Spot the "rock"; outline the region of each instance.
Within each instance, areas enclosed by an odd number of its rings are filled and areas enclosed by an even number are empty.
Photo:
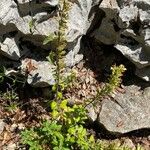
[[[12,132],[16,132],[15,131],[18,127],[18,125],[14,123],[14,125],[13,123],[10,127],[10,131]]]
[[[96,40],[106,44],[109,45],[116,43],[116,40],[118,35],[115,30],[113,24],[112,26],[112,22],[108,19],[106,18],[105,17],[102,21],[101,27],[94,31],[94,34],[93,32],[95,39],[96,37]]]
[[[150,99],[150,87],[148,87],[144,89],[143,93],[144,97],[145,97]]]
[[[16,145],[15,143],[11,143],[6,146],[3,146],[3,149],[1,150],[15,150],[17,146]]]
[[[101,11],[105,13],[104,17],[102,20],[100,26],[90,35],[93,37],[98,41],[103,43],[107,45],[114,45],[114,47],[118,50],[126,57],[132,62],[135,64],[136,68],[136,75],[143,79],[147,81],[150,81],[149,67],[150,65],[150,9],[150,5],[149,1],[143,0],[131,0],[133,1],[125,0],[103,0],[99,7]]]
[[[23,56],[29,53],[29,49],[26,48],[28,47],[25,47],[22,49],[19,48],[19,43],[20,45],[19,38],[20,40],[20,35],[16,34],[15,35],[10,37],[9,35],[7,38],[7,36],[2,40],[4,41],[0,43],[0,53],[9,58],[13,60],[19,60]]]
[[[58,21],[57,17],[58,11],[58,0],[51,0],[41,1],[43,0],[35,1],[30,2],[26,0],[1,0],[0,3],[0,55],[4,56],[18,63],[16,68],[23,68],[20,66],[20,62],[27,58],[30,58],[39,62],[38,65],[44,67],[44,66],[48,67],[48,62],[43,62],[42,63],[43,59],[39,57],[37,58],[35,47],[35,45],[38,49],[42,49],[39,54],[40,56],[44,50],[48,55],[49,50],[55,46],[51,43],[43,46],[43,42],[46,36],[53,34],[58,31]],[[83,55],[78,53],[80,49],[81,41],[82,36],[86,34],[87,31],[91,25],[94,18],[95,11],[99,4],[100,0],[78,0],[72,3],[70,9],[68,13],[69,14],[69,18],[67,22],[66,37],[68,45],[67,46],[67,53],[65,61],[66,62],[66,66],[71,67],[83,59]],[[53,84],[53,80],[49,80],[53,77],[45,72],[42,68],[38,70],[32,72],[33,76],[28,77],[28,83],[34,86],[44,86],[44,87],[48,85]],[[42,76],[40,78],[36,78],[37,73]],[[15,32],[15,35],[11,36],[9,35]],[[8,69],[14,70],[13,67]],[[36,71],[43,70],[39,73]],[[46,81],[48,82],[46,85]]]
[[[135,72],[137,76],[138,76],[146,81],[150,81],[150,67],[145,67],[147,68],[137,69],[136,68],[136,72]]]
[[[8,0],[6,1],[2,0],[0,3],[0,15],[0,24],[5,25],[11,24],[16,26],[19,31],[26,35],[31,34],[29,26],[29,24],[32,18],[35,20],[35,24],[36,28],[34,29],[32,37],[34,42],[34,35],[37,35],[46,36],[57,31],[58,27],[58,22],[55,16],[54,18],[52,13],[53,11],[57,12],[56,8],[51,6],[58,3],[58,0],[48,1],[45,2],[41,1],[41,3],[35,3],[34,1],[29,4],[29,2],[18,1],[17,5],[14,1]],[[78,0],[77,2],[72,5],[69,12],[68,29],[66,32],[68,42],[73,42],[83,35],[87,33],[86,32],[91,23],[91,22],[88,21],[88,15],[90,12],[91,8],[97,4],[98,0],[95,3],[90,0],[91,1],[83,0]],[[32,16],[29,13],[31,6],[32,8]],[[35,39],[40,42],[38,38]],[[4,8],[6,9],[1,9]]]
[[[118,26],[121,28],[128,28],[130,24],[130,21],[135,20],[136,17],[137,19],[138,9],[138,8],[131,5],[132,6],[127,6],[122,8],[121,10],[120,8],[118,19]]]
[[[2,133],[4,129],[6,124],[5,123],[1,118],[0,121],[0,135]]]
[[[94,122],[97,118],[98,115],[97,114],[95,111],[94,107],[92,105],[88,105],[86,108],[88,112],[88,117],[91,122]]]
[[[133,86],[127,86],[125,87],[126,93],[124,94],[120,93],[116,93],[115,97],[114,98],[104,99],[102,103],[101,110],[98,118],[98,122],[104,126],[108,131],[112,133],[123,134],[128,132],[145,128],[150,128],[150,99],[148,94],[147,93],[149,92],[149,88],[144,90],[146,91],[142,94],[139,87],[137,86],[131,85]]]
[[[126,138],[125,140],[124,138],[123,145],[124,147],[128,147],[130,149],[134,150],[136,148],[134,144],[131,139]]]
[[[54,84],[55,82],[54,76],[53,75],[55,67],[56,66],[51,65],[49,62],[45,61],[38,61],[38,62],[34,60],[30,59],[24,59],[22,62],[21,70],[23,70],[25,74],[26,72],[27,74],[27,80],[28,84],[29,84],[35,87],[46,87]]]

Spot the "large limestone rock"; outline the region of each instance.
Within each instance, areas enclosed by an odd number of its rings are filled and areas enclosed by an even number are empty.
[[[126,88],[125,86],[126,93],[122,94],[123,93],[116,93],[114,98],[112,98],[104,99],[102,102],[102,106],[98,108],[101,108],[98,117],[98,122],[104,126],[108,131],[113,133],[122,134],[132,131],[140,129],[146,129],[144,128],[150,129],[150,89],[149,87],[144,90],[144,92],[140,91],[140,87],[136,86],[127,86]]]
[[[26,58],[30,58],[37,61],[43,61],[43,59],[39,58],[32,54],[32,52],[36,51],[34,47],[38,47],[41,51],[41,56],[43,51],[48,55],[48,51],[54,46],[51,44],[43,45],[43,41],[45,37],[56,32],[58,29],[58,21],[57,17],[58,11],[58,6],[59,0],[48,0],[44,1],[40,0],[39,1],[31,0],[31,2],[28,0],[1,0],[0,3],[0,55],[4,56],[19,63]],[[91,25],[95,12],[93,8],[99,4],[100,0],[77,0],[73,1],[71,7],[69,11],[69,17],[67,27],[66,34],[68,45],[68,53],[66,56],[66,65],[70,67],[79,62],[84,56],[77,54],[79,52],[80,46],[81,37],[86,34],[87,30]],[[30,43],[30,46],[26,47],[23,43]],[[38,84],[32,84],[44,87],[43,84],[39,84],[37,79]],[[10,37],[9,34],[16,32],[16,34]],[[33,81],[29,80],[28,79],[29,83],[33,83]],[[47,72],[40,71],[46,74]],[[48,83],[44,85],[49,85]],[[44,79],[48,81],[50,80]],[[38,67],[41,68],[43,67]]]
[[[147,81],[150,81],[150,73],[149,75],[150,69],[150,1],[148,0],[115,0],[103,0],[99,7],[101,11],[105,13],[104,17],[99,28],[94,31],[91,36],[95,37],[96,40],[108,45],[114,45],[115,48],[121,52],[126,57],[135,64],[136,68],[137,68],[136,73],[137,75]]]

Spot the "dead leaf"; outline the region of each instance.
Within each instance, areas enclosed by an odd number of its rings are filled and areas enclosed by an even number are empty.
[[[27,74],[30,74],[32,70],[33,71],[37,69],[38,68],[34,65],[36,64],[33,64],[31,59],[29,59],[26,66],[26,70]]]

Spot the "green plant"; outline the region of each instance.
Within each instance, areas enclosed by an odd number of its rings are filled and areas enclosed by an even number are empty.
[[[61,74],[64,69],[65,64],[64,63],[64,56],[66,52],[65,53],[65,49],[67,45],[66,36],[66,32],[65,34],[67,27],[68,13],[70,6],[70,4],[68,0],[60,0],[59,3],[59,12],[58,17],[59,27],[57,32],[54,33],[56,34],[51,34],[44,40],[43,44],[46,44],[52,41],[55,46],[55,50],[54,48],[49,54],[48,58],[49,62],[54,64],[56,66],[55,73],[54,73],[56,81],[55,88],[55,98],[57,101],[61,99],[60,97],[60,93],[62,93],[62,89],[64,89],[61,87],[62,83],[65,83],[63,79],[65,78],[61,76],[63,75]]]
[[[46,149],[63,150],[79,149],[84,150],[89,150],[94,148],[93,145],[95,140],[94,140],[93,136],[90,136],[87,132],[86,128],[84,128],[83,124],[85,124],[85,120],[87,119],[86,112],[86,111],[83,106],[79,105],[75,105],[72,107],[67,106],[67,100],[63,100],[60,104],[53,101],[51,104],[51,110],[52,108],[51,117],[52,117],[50,121],[44,121],[41,125],[40,127],[29,129],[31,130],[25,130],[22,134],[22,139],[24,144],[28,144],[30,146],[30,150],[42,150]]]
[[[36,21],[37,20],[32,17],[28,24],[29,28],[31,34],[33,34],[35,29],[36,29],[36,24],[35,26]]]
[[[21,83],[23,86],[25,84],[26,80],[23,78],[16,75],[9,75],[5,67],[4,66],[0,66],[0,83],[2,83],[6,77],[6,79],[10,79],[12,82],[12,86],[13,86],[17,83]]]
[[[70,7],[69,0],[60,0],[58,16],[59,27],[57,32],[54,33],[45,38],[43,44],[47,44],[52,41],[55,47],[49,54],[48,59],[50,63],[55,64],[56,68],[54,73],[56,81],[55,85],[53,85],[52,90],[55,96],[54,100],[51,103],[51,111],[50,115],[52,120],[43,121],[39,127],[35,127],[28,130],[23,131],[21,135],[22,135],[22,142],[30,146],[30,150],[46,150],[50,149],[59,150],[74,150],[78,149],[83,150],[104,150],[107,148],[103,146],[103,144],[96,141],[92,135],[89,135],[84,125],[87,118],[86,110],[84,106],[80,105],[74,105],[71,107],[67,105],[67,100],[64,98],[63,93],[68,86],[71,86],[71,83],[75,76],[72,72],[69,76],[64,76],[64,66],[65,68],[64,60],[65,50],[67,46],[65,29],[67,29],[68,11]],[[123,65],[118,66],[120,67],[112,66],[112,74],[109,79],[109,81],[100,91],[99,89],[96,96],[90,103],[112,93],[115,89],[121,82],[121,77],[125,69]],[[114,150],[112,145],[108,145],[107,149]],[[30,29],[34,28],[34,24],[32,21],[30,24]],[[117,150],[122,150],[121,148]],[[128,149],[123,149],[126,150]]]
[[[8,90],[4,93],[3,94],[2,92],[0,97],[3,99],[10,100],[8,101],[14,100],[18,100],[19,99],[18,94],[14,91],[16,90],[10,89],[12,90]]]
[[[46,44],[52,41],[55,43],[56,48],[50,52],[48,59],[50,63],[53,63],[56,67],[55,73],[56,83],[57,84],[53,85],[52,90],[55,95],[55,99],[54,100],[51,104],[52,113],[51,114],[52,119],[48,121],[44,121],[41,125],[40,127],[29,129],[31,130],[25,130],[22,134],[22,139],[24,144],[28,144],[29,145],[31,150],[37,149],[41,150],[42,149],[46,149],[63,150],[76,149],[81,148],[79,149],[87,150],[91,147],[94,140],[93,136],[89,136],[86,130],[83,126],[84,122],[87,118],[86,113],[86,111],[83,106],[79,105],[75,105],[72,107],[67,106],[67,100],[65,100],[63,96],[63,92],[70,84],[74,77],[74,73],[72,73],[68,76],[63,75],[64,66],[64,59],[65,49],[67,44],[65,35],[65,31],[67,27],[68,12],[70,5],[68,1],[66,0],[60,0],[59,21],[59,27],[58,32],[52,35],[50,35],[45,39],[44,44]]]
[[[4,108],[9,111],[12,112],[16,111],[18,107],[18,103],[17,102],[19,98],[17,92],[16,94],[15,90],[11,89],[9,90],[8,90],[4,93],[2,93],[0,94],[0,98],[4,100]]]
[[[97,93],[95,97],[91,100],[89,100],[87,104],[86,105],[86,106],[94,102],[95,100],[95,102],[99,101],[105,96],[111,95],[115,90],[116,88],[120,86],[122,79],[121,81],[121,76],[122,78],[123,74],[126,70],[126,67],[125,69],[124,65],[121,64],[120,66],[115,66],[117,65],[112,66],[111,69],[112,72],[108,80],[108,84],[107,82],[102,88],[97,90]]]

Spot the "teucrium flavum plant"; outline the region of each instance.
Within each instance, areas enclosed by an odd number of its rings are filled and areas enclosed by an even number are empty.
[[[126,70],[126,67],[125,69],[124,65],[121,64],[120,66],[115,66],[117,65],[112,66],[111,69],[112,72],[108,80],[108,84],[107,82],[102,88],[97,90],[97,93],[95,97],[86,104],[86,106],[94,102],[100,101],[104,96],[106,96],[110,95],[114,92],[116,88],[120,86],[122,79],[121,81],[121,76],[122,78],[123,74]]]
[[[60,0],[59,3],[59,10],[57,20],[58,18],[58,25],[59,23],[58,31],[54,34],[49,35],[44,41],[44,44],[46,44],[52,41],[55,43],[55,49],[50,52],[49,55],[48,60],[56,65],[55,75],[56,81],[56,83],[53,88],[55,91],[56,95],[55,97],[57,101],[61,99],[61,95],[60,97],[62,91],[61,90],[61,85],[63,81],[62,82],[61,72],[64,68],[65,64],[64,63],[64,56],[66,52],[65,51],[67,44],[66,37],[66,33],[68,17],[68,12],[71,6],[68,0]]]

